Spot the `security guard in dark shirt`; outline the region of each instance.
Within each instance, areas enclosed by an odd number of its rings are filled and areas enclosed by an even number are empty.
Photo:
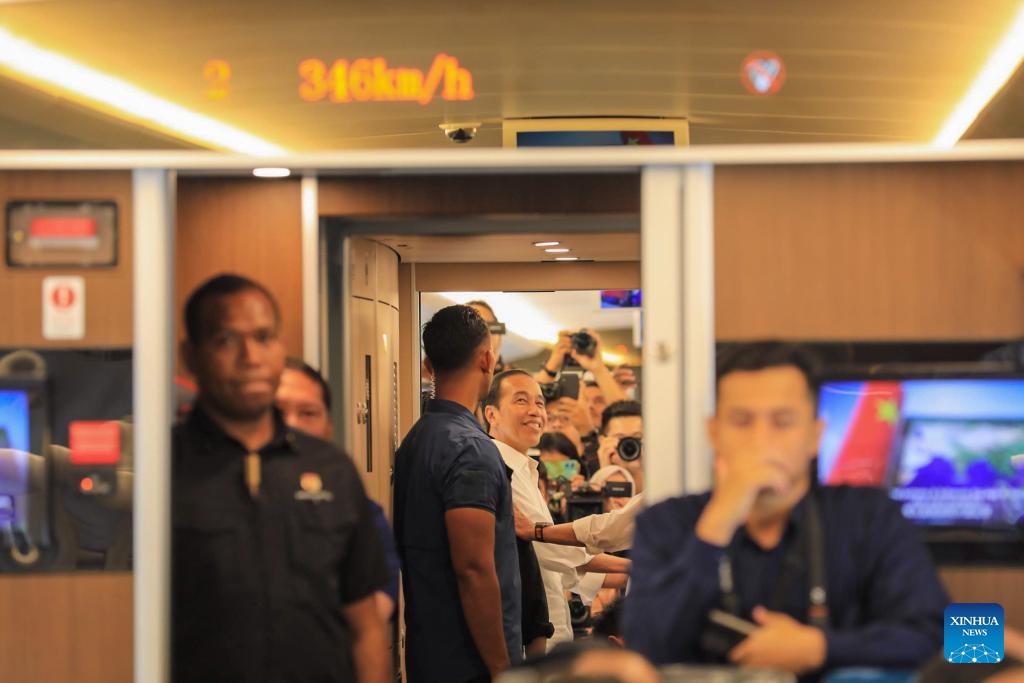
[[[288,428],[272,404],[286,354],[277,334],[279,319],[276,303],[265,289],[251,280],[226,274],[208,281],[192,294],[185,309],[187,336],[182,352],[199,385],[198,404],[186,423],[176,428],[173,437],[173,491],[172,670],[175,681],[354,681],[380,683],[390,680],[384,628],[376,613],[373,594],[388,574],[362,485],[351,461],[328,443]]]

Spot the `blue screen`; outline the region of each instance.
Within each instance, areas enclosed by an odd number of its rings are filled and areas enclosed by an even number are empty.
[[[642,307],[642,299],[641,290],[637,289],[630,290],[601,290],[600,296],[601,308],[638,308]]]
[[[0,448],[11,448],[24,451],[30,451],[30,418],[29,397],[27,391],[11,390],[0,390]]]
[[[871,379],[824,383],[819,392],[819,415],[826,423],[819,453],[819,477],[822,483],[880,486],[888,488],[892,497],[901,503],[904,516],[919,523],[937,526],[1009,526],[1024,520],[1024,457],[1024,413],[1024,379],[942,379]]]

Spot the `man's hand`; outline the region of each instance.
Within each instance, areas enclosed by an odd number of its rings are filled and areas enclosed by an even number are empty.
[[[737,528],[744,523],[759,494],[764,491],[782,492],[789,484],[789,475],[785,463],[780,457],[750,458],[742,467],[730,468],[722,458],[717,458],[715,463],[716,479],[712,496],[697,522],[696,533],[699,538],[714,545],[727,546]]]
[[[821,668],[825,662],[827,649],[825,635],[820,629],[802,624],[786,614],[770,611],[763,607],[756,607],[753,612],[753,619],[761,627],[731,650],[728,656],[731,661],[742,666],[772,668],[800,674]]]
[[[571,353],[572,347],[571,336],[573,332],[563,330],[559,332],[558,340],[552,348],[551,353],[547,361],[545,362],[544,367],[556,373],[560,371],[564,363],[566,357]],[[544,375],[545,381],[540,383],[550,383],[554,381],[554,377],[552,377],[542,371],[537,376]]]
[[[602,468],[613,464],[622,465],[621,461],[616,457],[616,462],[612,462],[612,456],[617,454],[618,440],[616,437],[605,435],[599,437],[598,457],[599,463]]]
[[[513,505],[515,533],[519,539],[527,541],[534,541],[535,523],[521,512],[517,506]]]

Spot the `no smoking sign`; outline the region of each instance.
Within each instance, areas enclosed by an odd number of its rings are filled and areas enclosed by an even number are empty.
[[[44,278],[42,290],[42,317],[43,337],[48,340],[82,340],[85,335],[85,289],[84,278],[77,276],[53,276]]]

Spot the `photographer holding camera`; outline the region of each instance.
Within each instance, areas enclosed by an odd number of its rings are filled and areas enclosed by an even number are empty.
[[[592,330],[586,329],[574,332],[562,330],[549,358],[538,372],[534,376],[540,385],[554,384],[559,378],[563,367],[573,364],[592,374],[594,381],[600,389],[605,400],[609,403],[625,399],[627,396],[609,369],[604,363],[602,357],[603,346],[599,334]],[[583,399],[578,391],[570,398]]]
[[[635,483],[634,495],[644,490],[644,482],[642,462],[642,448],[643,426],[641,405],[638,401],[624,400],[611,403],[603,412],[599,441],[598,457],[602,468],[611,465],[619,466],[629,472]]]
[[[559,545],[582,546],[592,553],[614,552],[631,548],[635,517],[643,509],[642,440],[643,426],[640,403],[633,401],[619,401],[608,406],[603,415],[602,432],[602,447],[608,458],[608,464],[620,465],[633,476],[636,486],[632,496],[622,508],[605,513],[585,516],[571,522],[552,526],[534,531],[520,516],[516,517],[516,535],[524,539],[533,533],[536,540]]]

